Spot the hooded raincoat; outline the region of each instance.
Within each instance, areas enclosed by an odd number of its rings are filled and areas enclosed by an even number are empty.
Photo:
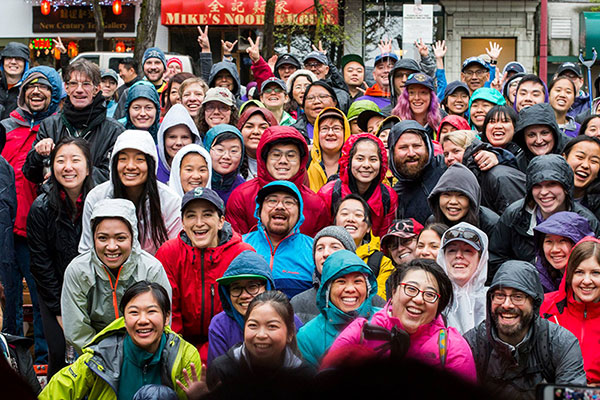
[[[575,336],[567,330],[539,317],[540,307],[543,300],[543,291],[535,266],[523,261],[512,260],[504,263],[495,276],[487,293],[486,320],[464,335],[471,348],[476,362],[478,382],[489,388],[492,392],[501,398],[520,399],[535,399],[536,386],[541,383],[549,383],[567,385],[585,385],[586,381],[581,350]],[[524,292],[532,303],[532,320],[525,338],[514,347],[500,339],[492,312],[491,294],[501,287],[514,289]]]
[[[62,399],[80,399],[85,398],[101,400],[116,400],[119,389],[121,368],[124,358],[124,342],[128,336],[123,318],[119,318],[98,333],[84,350],[83,354],[71,365],[64,368],[52,378],[39,396],[39,400]],[[201,374],[201,360],[196,349],[171,330],[169,326],[165,326],[164,330],[165,344],[160,354],[161,374],[160,373],[161,384],[175,390],[179,399],[184,400],[188,397],[177,385],[176,380],[185,382],[183,371],[184,367],[190,373],[190,364],[195,363],[198,381]]]
[[[212,170],[212,161],[210,155],[206,149],[200,145],[196,144],[189,144],[180,149],[175,156],[171,164],[171,172],[169,176],[168,187],[174,192],[182,198],[185,193],[181,181],[181,165],[185,156],[190,153],[196,153],[203,157],[206,163],[208,171],[208,177],[207,182],[203,182],[205,188],[211,188]]]
[[[82,253],[90,249],[93,245],[93,236],[90,228],[91,224],[90,219],[96,203],[103,199],[114,197],[114,184],[111,173],[110,180],[92,189],[88,194],[84,205],[82,235],[78,251]],[[181,199],[166,185],[161,182],[156,182],[164,224],[169,238],[175,238],[182,228],[180,213]],[[155,144],[148,132],[135,130],[127,130],[120,135],[115,144],[111,159],[111,164],[120,151],[126,149],[135,149],[151,156],[155,163],[155,172],[158,167],[158,157]],[[151,232],[148,227],[145,238],[139,238],[143,249],[152,254],[156,253],[157,248],[150,236]],[[147,215],[150,213],[149,198],[144,201]],[[144,227],[150,221],[139,221],[139,226]]]
[[[159,129],[161,108],[160,107],[160,97],[154,85],[148,81],[142,80],[131,86],[128,91],[127,101],[125,106],[126,116],[118,121],[124,125],[126,129],[131,130],[140,129],[135,126],[130,116],[129,111],[132,104],[135,100],[142,98],[149,100],[153,103],[156,108],[156,112],[154,121],[151,127],[147,130],[152,136],[155,143],[157,142],[157,134]]]
[[[141,248],[138,238],[137,218],[134,205],[127,199],[105,199],[97,203],[86,227],[88,235],[93,236],[91,225],[96,218],[118,218],[127,222],[132,231],[132,245],[130,255],[117,272],[111,271],[102,263],[94,247],[84,252],[72,260],[65,271],[61,300],[61,311],[66,341],[80,354],[82,349],[99,332],[120,316],[119,305],[125,290],[134,283],[144,280],[158,283],[166,289],[170,297],[172,292],[167,275],[160,262]]]
[[[481,206],[481,189],[475,175],[465,166],[459,163],[455,163],[447,169],[441,177],[429,196],[428,201],[436,222],[442,222],[451,227],[458,222],[464,221],[470,215],[474,218],[475,226],[481,229],[489,238],[500,217],[493,211],[486,207]],[[447,219],[440,208],[439,199],[442,194],[447,192],[457,192],[466,196],[469,200],[469,209],[466,215],[459,221],[451,221]]]
[[[227,124],[220,124],[208,130],[204,139],[204,147],[210,152],[211,148],[216,144],[219,136],[227,133],[231,133],[238,137],[240,141],[241,155],[237,166],[235,170],[226,175],[222,175],[214,170],[214,162],[213,165],[211,183],[211,187],[221,198],[226,205],[230,195],[235,188],[245,182],[245,179],[240,175],[240,171],[244,157],[245,152],[244,147],[243,137],[240,131],[234,126]]]
[[[317,293],[317,305],[320,310],[320,314],[301,328],[297,336],[299,348],[306,362],[316,367],[322,357],[327,351],[339,333],[351,322],[358,317],[369,319],[379,309],[372,306],[372,298],[377,294],[377,281],[370,268],[355,254],[348,250],[339,250],[328,257],[323,265],[322,278],[322,283]],[[366,297],[356,310],[349,312],[344,312],[334,305],[330,297],[332,285],[335,280],[350,273],[361,273],[366,279]]]
[[[465,228],[473,230],[479,235],[482,248],[479,254],[479,262],[468,282],[461,286],[451,279],[454,296],[454,300],[443,312],[448,325],[455,328],[462,334],[479,325],[486,318],[486,295],[487,289],[485,282],[487,278],[488,248],[489,244],[487,235],[477,227],[462,221],[453,228]],[[444,248],[439,250],[437,258],[437,262],[444,270],[448,274],[449,266],[446,264]],[[445,233],[440,242],[444,244],[446,234]]]
[[[158,130],[157,139],[157,147],[159,160],[157,174],[157,179],[161,182],[165,184],[169,182],[170,174],[172,165],[168,161],[169,156],[167,154],[165,150],[165,135],[170,128],[181,125],[187,127],[190,132],[192,139],[192,143],[199,144],[201,145],[201,137],[195,123],[187,110],[182,104],[174,104],[164,117]]]
[[[591,385],[600,383],[600,359],[598,356],[598,348],[600,341],[600,302],[582,302],[575,299],[574,293],[572,287],[567,287],[565,274],[562,279],[560,286],[558,290],[550,293],[546,293],[540,311],[542,317],[567,329],[576,336],[580,344],[583,357],[584,367],[587,377],[587,384]],[[587,237],[576,245],[589,241],[600,243],[600,241],[592,237]],[[578,266],[572,266],[573,269]]]
[[[535,157],[527,167],[526,197],[511,204],[500,218],[490,238],[490,260],[488,274],[488,283],[501,264],[509,260],[522,260],[531,263],[535,263],[535,255],[534,228],[543,221],[537,205],[533,200],[532,190],[534,185],[547,181],[555,181],[562,185],[566,192],[565,205],[566,211],[572,211],[587,219],[592,229],[596,234],[600,233],[600,227],[597,219],[588,209],[573,201],[573,171],[562,156],[552,154]]]
[[[9,42],[0,53],[0,104],[1,120],[9,118],[10,113],[17,108],[17,101],[20,88],[19,84],[22,82],[24,74],[21,78],[21,81],[16,84],[9,87],[4,69],[4,58],[11,57],[16,57],[21,58],[25,61],[23,73],[29,69],[30,53],[28,46],[26,44],[15,42]]]
[[[353,135],[347,140],[342,149],[342,155],[339,162],[340,166],[340,177],[336,180],[328,183],[322,187],[318,194],[323,200],[326,206],[330,210],[340,200],[352,193],[359,194],[355,177],[351,173],[352,161],[349,156],[359,140],[369,140],[375,143],[379,149],[380,157],[380,165],[379,172],[376,179],[371,182],[370,186],[364,194],[360,194],[369,204],[372,224],[372,231],[374,235],[380,237],[384,235],[394,219],[395,213],[398,206],[398,197],[395,191],[384,183],[386,178],[388,161],[386,149],[380,139],[368,133],[360,133],[362,134]]]
[[[232,62],[228,61],[222,61],[212,65],[207,83],[210,88],[215,87],[216,76],[223,70],[227,71],[233,78],[233,82],[234,86],[231,91],[235,98],[237,102],[238,107],[242,104],[241,95],[241,85],[240,78],[238,73],[236,64]]]
[[[344,129],[342,145],[347,142],[351,134],[350,126],[346,117],[340,110],[331,107],[323,110],[315,120],[313,145],[310,154],[310,164],[307,170],[311,190],[317,193],[330,179],[334,179],[337,175],[337,174],[328,177],[325,170],[325,166],[323,162],[323,157],[319,135],[320,116],[326,112],[335,112],[339,114],[343,122],[343,127]],[[339,156],[342,152],[340,148]]]
[[[273,126],[266,129],[263,133],[257,149],[257,177],[242,184],[232,192],[226,206],[226,218],[232,225],[233,229],[242,234],[248,233],[256,227],[255,206],[255,201],[258,191],[267,184],[275,180],[269,173],[266,166],[266,160],[269,149],[279,141],[285,140],[297,143],[301,155],[298,172],[289,180],[296,186],[300,193],[304,204],[304,222],[301,227],[301,232],[310,236],[314,236],[324,227],[328,225],[331,219],[330,212],[321,198],[308,187],[308,179],[306,175],[306,167],[308,159],[308,147],[303,137],[294,127]]]

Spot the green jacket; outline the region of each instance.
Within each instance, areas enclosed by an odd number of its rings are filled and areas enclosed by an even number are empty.
[[[123,344],[126,334],[123,318],[118,318],[94,337],[91,343],[84,348],[83,355],[78,358],[75,363],[64,368],[55,374],[39,396],[39,400],[52,399],[81,399],[88,395],[88,399],[106,400],[116,400],[119,382],[119,378],[123,356]],[[165,326],[167,341],[161,357],[162,369],[162,384],[170,387],[175,390],[180,399],[187,399],[185,394],[176,383],[177,379],[185,383],[182,371],[185,367],[190,372],[190,363],[195,363],[198,380],[200,380],[201,362],[197,349],[172,331],[169,326]]]

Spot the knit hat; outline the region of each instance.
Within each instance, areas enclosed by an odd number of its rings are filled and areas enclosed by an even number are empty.
[[[313,259],[315,252],[317,243],[320,238],[325,237],[331,237],[336,239],[341,242],[345,249],[354,252],[356,251],[356,246],[354,241],[350,234],[343,227],[339,226],[332,225],[326,227],[322,229],[315,235],[313,243]]]
[[[181,70],[183,71],[183,64],[181,60],[177,57],[170,57],[166,64],[167,68],[170,64],[174,63],[178,64]]]
[[[143,56],[142,65],[144,65],[147,60],[151,58],[158,58],[162,63],[165,68],[167,67],[165,54],[164,53],[160,48],[156,47],[153,47],[149,48],[145,51]]]
[[[318,79],[314,73],[312,71],[304,69],[298,69],[289,77],[286,83],[286,87],[288,88],[288,94],[292,95],[291,94],[293,90],[293,85],[296,78],[300,76],[305,76],[311,83],[317,81]]]

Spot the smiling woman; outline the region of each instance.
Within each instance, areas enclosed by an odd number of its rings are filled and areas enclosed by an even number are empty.
[[[128,129],[136,129],[148,131],[156,142],[160,119],[160,102],[159,95],[154,86],[147,81],[139,81],[130,87],[126,105],[126,117],[119,121]]]

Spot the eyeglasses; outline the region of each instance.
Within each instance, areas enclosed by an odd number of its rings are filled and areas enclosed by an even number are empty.
[[[268,87],[263,90],[263,93],[269,94],[274,93],[279,94],[284,92],[284,90],[280,87]]]
[[[205,110],[209,112],[213,112],[218,109],[219,112],[223,112],[223,113],[231,109],[230,108],[228,105],[222,103],[218,103],[216,104],[213,103],[206,105]]]
[[[262,287],[266,285],[263,283],[253,283],[247,286],[234,286],[230,287],[229,291],[231,297],[239,297],[242,293],[245,290],[249,295],[253,296],[259,293],[259,292],[261,288]]]
[[[395,240],[392,240],[388,246],[388,250],[392,251],[396,249],[400,246],[406,247],[412,242],[416,239],[416,235],[415,237],[407,238],[395,238]]]
[[[491,296],[492,302],[496,304],[503,304],[508,296],[514,305],[519,306],[525,304],[527,299],[527,295],[523,293],[517,293],[509,295],[502,292],[494,292]]]
[[[80,85],[84,90],[88,91],[92,89],[94,85],[93,82],[89,81],[80,82],[76,81],[68,81],[66,84],[67,88],[72,90],[77,89]]]
[[[290,162],[294,162],[298,161],[299,157],[299,153],[293,150],[292,150],[285,152],[278,150],[274,150],[268,153],[268,158],[271,158],[278,161],[279,160],[283,157],[284,157]]]
[[[400,283],[399,285],[403,287],[404,294],[412,298],[418,296],[421,292],[424,301],[432,304],[437,302],[441,295],[433,291],[422,291],[417,287],[413,285],[406,283]]]
[[[324,65],[323,63],[316,61],[311,61],[313,62],[308,62],[303,65],[307,68],[318,68]]]
[[[342,126],[332,126],[334,127],[326,126],[322,126],[319,128],[320,132],[326,133],[331,132],[338,134],[342,133],[344,129],[343,128]]]
[[[31,84],[26,86],[26,91],[30,91],[33,92],[36,90],[40,91],[41,92],[50,92],[51,90],[49,87],[43,84],[35,83],[36,84]]]
[[[483,77],[483,75],[489,71],[481,69],[480,70],[472,71],[464,71],[463,74],[468,78],[470,78],[474,76],[475,75],[479,78]]]
[[[225,154],[229,154],[230,157],[233,158],[241,157],[241,153],[242,153],[241,149],[239,148],[226,149],[222,147],[218,147],[214,147],[209,150],[215,154],[215,155],[219,157],[223,157]]]
[[[480,248],[481,248],[481,240],[478,234],[474,231],[468,228],[458,228],[452,229],[447,231],[444,235],[444,240],[443,247],[445,247],[447,243],[451,240],[456,239],[463,239],[472,242]]]
[[[318,96],[313,95],[305,97],[305,101],[311,103],[315,101],[317,98],[320,102],[324,102],[327,99],[333,97],[329,94],[323,94],[319,95],[316,95]]]
[[[294,199],[289,197],[286,197],[282,199],[278,199],[280,198],[274,196],[270,197],[266,197],[262,204],[271,209],[274,208],[280,203],[287,209],[291,209],[296,206],[297,206],[298,202]]]

